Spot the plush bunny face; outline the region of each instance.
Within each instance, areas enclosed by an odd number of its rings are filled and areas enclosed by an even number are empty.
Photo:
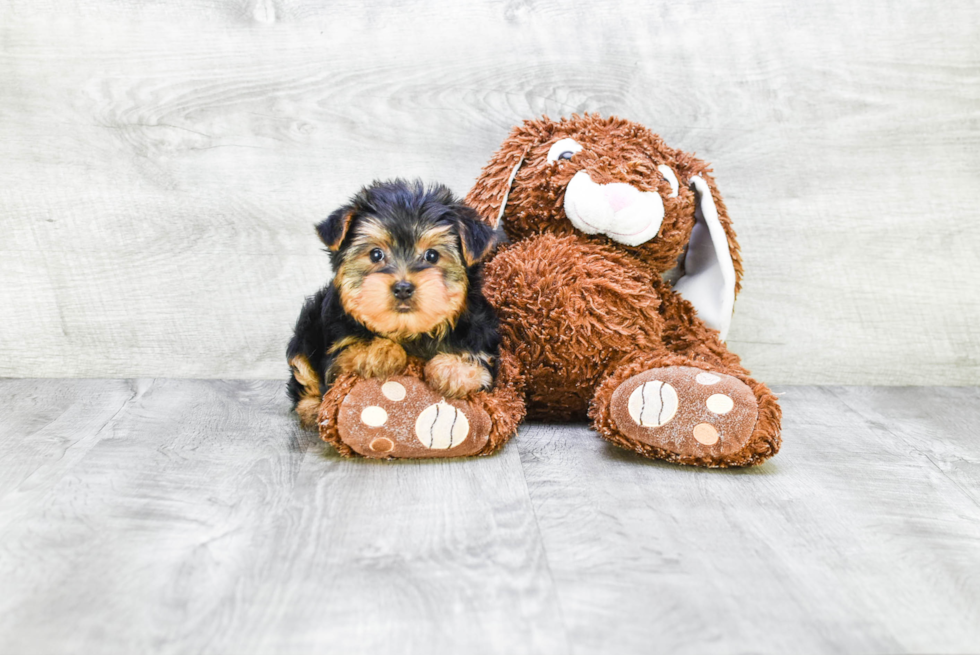
[[[545,119],[528,121],[514,129],[495,154],[467,199],[491,225],[502,224],[509,237],[515,241],[546,233],[577,236],[585,240],[622,249],[661,275],[677,266],[679,257],[687,279],[679,281],[677,288],[696,306],[706,322],[725,333],[741,272],[734,232],[704,162],[666,145],[661,138],[643,126],[623,119],[587,115],[558,120]]]

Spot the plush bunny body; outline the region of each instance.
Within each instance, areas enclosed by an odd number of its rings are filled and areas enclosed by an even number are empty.
[[[621,362],[640,353],[671,355],[671,347],[685,348],[690,342],[677,342],[677,335],[701,328],[691,315],[684,315],[684,304],[656,270],[608,246],[586,242],[573,235],[543,235],[526,238],[498,253],[486,271],[486,294],[501,318],[504,348],[515,354],[525,373],[528,418],[547,421],[585,421],[597,387]],[[669,308],[673,320],[666,317]]]
[[[491,226],[503,228],[511,242],[499,248],[485,266],[485,294],[499,315],[502,336],[500,370],[496,386],[442,412],[457,433],[461,415],[469,432],[440,451],[416,445],[408,457],[486,454],[497,449],[512,435],[523,416],[550,421],[591,420],[597,431],[609,441],[648,457],[707,467],[743,466],[759,463],[779,451],[780,409],[768,387],[752,379],[724,343],[742,270],[735,233],[705,162],[669,147],[645,127],[622,119],[586,116],[569,119],[528,121],[513,130],[481,174],[466,200]],[[372,380],[351,380],[336,385],[345,391],[327,393],[321,412],[321,435],[345,453],[351,452],[343,435],[366,404],[384,404]],[[429,418],[422,420],[423,407],[441,406],[438,397],[414,399],[417,380],[410,375],[393,381],[410,389],[412,405],[384,406],[403,420],[372,429],[385,439],[433,443]],[[381,457],[362,447],[359,454]]]

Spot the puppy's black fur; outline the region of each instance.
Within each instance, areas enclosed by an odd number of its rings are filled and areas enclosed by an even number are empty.
[[[398,341],[408,355],[428,360],[440,353],[482,355],[481,364],[495,376],[500,341],[496,314],[481,293],[482,261],[498,241],[494,231],[482,221],[474,210],[461,202],[445,186],[395,180],[371,185],[360,190],[351,200],[315,227],[329,253],[335,279],[306,301],[297,320],[294,334],[287,348],[287,358],[293,366],[293,374],[288,383],[288,393],[295,406],[303,399],[321,398],[336,373],[334,363],[344,350],[343,343],[369,342],[378,335],[344,308],[340,275],[369,275],[373,273],[347,273],[344,265],[359,222],[366,220],[382,227],[390,240],[392,267],[378,269],[377,273],[393,275],[394,265],[400,263],[401,271],[424,272],[431,265],[417,256],[417,241],[429,230],[446,228],[456,252],[451,253],[461,266],[442,274],[461,278],[465,269],[466,298],[447,329],[424,334],[414,334]],[[298,358],[305,358],[316,377],[317,386],[294,365]]]

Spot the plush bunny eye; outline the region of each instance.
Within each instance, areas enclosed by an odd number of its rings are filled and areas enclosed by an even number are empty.
[[[582,146],[570,138],[565,138],[559,140],[552,145],[548,152],[547,159],[549,163],[561,160],[570,160],[574,154],[582,150]]]
[[[377,263],[384,260],[385,256],[384,252],[379,248],[373,248],[369,254],[369,258],[372,263]]]
[[[671,194],[667,197],[673,198],[678,196],[679,184],[675,174],[667,165],[659,165],[657,169],[669,183],[671,187]]]

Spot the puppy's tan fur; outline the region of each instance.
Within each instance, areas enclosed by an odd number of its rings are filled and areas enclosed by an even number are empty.
[[[481,359],[489,363],[489,357],[485,354],[481,353],[477,355],[468,354],[449,354],[445,353],[434,356],[426,365],[424,371],[426,382],[434,389],[448,397],[457,398],[463,398],[480,390],[489,389],[492,383],[492,376],[485,366],[481,364]]]
[[[289,363],[293,370],[293,374],[303,387],[303,394],[296,406],[296,410],[304,427],[310,427],[316,424],[319,408],[322,398],[318,377],[308,359],[302,355],[296,355]]]
[[[406,341],[423,334],[441,338],[453,329],[456,320],[465,307],[468,288],[466,270],[458,256],[449,229],[438,228],[421,233],[416,241],[419,256],[429,249],[437,250],[442,255],[438,263],[421,271],[400,270],[396,273],[379,272],[380,264],[372,263],[368,255],[374,247],[384,250],[390,247],[390,240],[383,227],[372,221],[366,221],[358,227],[348,253],[338,270],[334,283],[338,290],[345,310],[372,331],[396,342]],[[409,303],[411,311],[398,312],[398,301],[391,293],[391,286],[402,279],[415,285],[415,292]]]
[[[367,378],[386,378],[403,371],[407,364],[407,355],[402,346],[389,339],[383,338],[376,338],[368,342],[359,342],[345,348],[337,357],[336,366],[342,373],[352,373]]]

